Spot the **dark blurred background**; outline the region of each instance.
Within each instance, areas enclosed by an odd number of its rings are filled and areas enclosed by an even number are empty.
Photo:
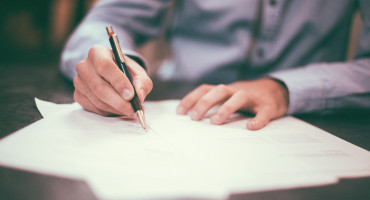
[[[32,63],[45,62],[57,62],[64,43],[73,29],[80,21],[96,0],[7,0],[3,0],[0,9],[0,64],[8,64],[32,62]]]
[[[3,0],[0,9],[0,68],[8,68],[15,65],[34,65],[43,64],[57,66],[59,62],[61,52],[66,41],[73,30],[79,23],[87,13],[92,6],[99,0],[7,0]],[[155,73],[158,67],[166,56],[169,50],[163,51],[166,42],[162,37],[139,48],[138,51],[145,56],[151,66],[151,74]],[[162,51],[154,51],[159,45]]]

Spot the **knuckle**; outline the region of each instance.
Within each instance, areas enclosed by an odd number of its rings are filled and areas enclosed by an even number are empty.
[[[107,65],[108,60],[107,62],[106,58],[99,56],[95,58],[94,63],[94,67],[96,70],[98,74],[102,74],[105,69]]]
[[[231,94],[232,92],[231,88],[228,86],[224,84],[220,84],[216,86],[215,89],[218,93],[220,93]]]
[[[199,86],[198,89],[203,92],[206,92],[210,89],[211,85],[207,84],[203,84]]]
[[[192,104],[196,103],[199,99],[199,98],[194,92],[193,90],[193,92],[187,95],[183,98],[183,102],[187,104]]]
[[[99,101],[98,101],[96,102],[95,103],[95,107],[99,108],[97,109],[104,111],[102,110],[106,110],[106,106],[103,102]]]
[[[248,93],[244,91],[238,91],[233,94],[234,98],[237,98],[241,104],[243,104],[247,103],[248,99],[250,99],[250,97]]]
[[[73,84],[76,89],[78,87],[79,79],[78,81],[78,76],[75,76],[73,79]]]
[[[78,75],[74,77],[73,80],[73,84],[75,89],[81,91],[82,87],[83,89],[82,85],[83,86],[82,80]]]
[[[225,91],[227,88],[228,87],[224,84],[219,84],[214,88],[220,91]]]
[[[105,89],[102,85],[98,84],[96,84],[92,86],[92,90],[95,95],[98,96],[102,96],[105,90]]]
[[[88,55],[88,59],[92,64],[92,65],[100,75],[103,70],[104,70],[107,65],[108,61],[108,57],[106,57],[104,53],[102,53],[103,51],[101,46],[94,46],[90,48]]]
[[[118,88],[122,88],[124,85],[124,79],[120,78],[122,77],[118,77],[114,76],[116,77],[112,77],[112,79],[110,83],[112,86],[113,84],[113,87],[117,90]]]
[[[79,61],[76,65],[76,71],[79,75],[80,74],[84,72],[85,65],[85,61]]]
[[[184,98],[180,101],[179,106],[180,106],[186,110],[190,108],[189,101],[189,99],[185,98]]]
[[[228,113],[232,111],[233,111],[234,107],[232,105],[228,104],[224,104],[222,107],[222,109],[220,109],[220,112],[224,113]]]
[[[237,95],[239,97],[244,97],[244,98],[248,96],[248,93],[247,92],[243,90],[240,90],[236,92],[235,95]]]
[[[73,96],[74,100],[79,103],[81,103],[80,100],[78,92],[75,90]]]
[[[205,98],[201,98],[198,102],[199,107],[205,108],[203,107],[209,107],[211,103],[211,101],[209,99]]]
[[[99,49],[101,47],[97,46],[93,46],[89,49],[88,53],[88,57],[90,58],[94,58],[96,54],[96,53]]]

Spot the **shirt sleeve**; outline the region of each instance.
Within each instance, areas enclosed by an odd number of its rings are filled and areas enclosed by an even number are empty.
[[[309,65],[304,67],[286,71],[276,72],[269,75],[272,77],[278,79],[284,82],[289,92],[289,101],[288,114],[304,113],[313,112],[328,113],[342,109],[351,108],[357,110],[359,110],[366,107],[369,112],[370,104],[370,59],[362,59],[351,62],[343,63],[321,63]]]
[[[370,12],[365,11],[370,9],[370,1],[359,1],[363,25],[358,42],[355,60],[346,62],[330,63],[316,63],[298,68],[289,70],[271,73],[270,76],[284,82],[289,92],[289,101],[288,114],[305,113],[311,112],[322,113],[328,113],[342,111],[350,111],[361,112],[370,112]]]
[[[142,66],[148,70],[150,69],[144,58],[135,51],[136,47],[150,39],[159,35],[162,31],[162,21],[170,2],[165,0],[154,0],[150,1],[140,0],[107,0],[96,3],[95,5],[67,41],[61,56],[60,66],[62,73],[72,80],[76,73],[75,66],[80,61],[86,59],[89,49],[97,44],[111,49],[106,31],[106,25],[112,25],[119,39],[123,53],[131,57]]]

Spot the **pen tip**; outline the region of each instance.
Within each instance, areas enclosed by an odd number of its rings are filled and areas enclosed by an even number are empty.
[[[147,126],[146,128],[145,118],[144,114],[142,110],[139,110],[135,113],[137,113],[137,117],[139,118],[140,123],[144,130],[146,130]]]

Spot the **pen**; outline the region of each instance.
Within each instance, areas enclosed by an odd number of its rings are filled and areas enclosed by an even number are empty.
[[[114,54],[117,66],[119,67],[122,72],[126,75],[134,89],[134,96],[130,101],[134,111],[136,114],[144,130],[145,129],[146,129],[145,119],[144,115],[143,110],[140,103],[134,86],[133,86],[131,77],[129,73],[126,65],[126,61],[124,57],[121,49],[119,43],[117,35],[113,32],[113,29],[111,25],[110,25],[106,27],[106,28],[109,38],[110,43]]]

